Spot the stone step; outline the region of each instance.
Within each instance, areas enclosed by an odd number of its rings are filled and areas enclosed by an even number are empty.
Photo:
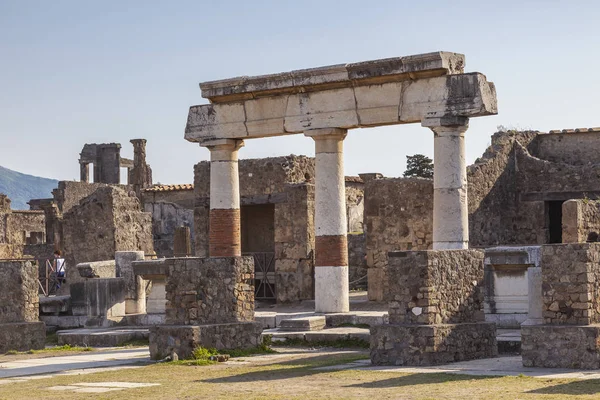
[[[65,313],[69,311],[70,306],[71,302],[71,295],[65,296],[49,296],[51,297],[41,296],[39,298],[39,305],[40,313],[43,314],[57,315],[61,313]]]
[[[287,319],[281,321],[279,331],[290,331],[294,332],[301,331],[315,331],[324,330],[326,323],[326,317],[321,315],[322,316],[315,316]]]
[[[289,311],[285,312],[265,311],[257,311],[255,313],[255,321],[262,323],[263,329],[268,329],[280,327],[283,320],[302,318],[315,316],[324,315],[326,319],[326,327],[336,327],[342,325],[366,325],[370,326],[388,323],[388,315],[387,311],[352,311],[348,313],[330,314],[318,314],[313,311]]]
[[[521,354],[521,340],[520,329],[497,329],[497,335],[498,353],[508,355],[516,355]]]
[[[283,331],[279,329],[268,329],[263,331],[263,336],[270,335],[271,339],[274,343],[284,341],[288,339],[296,339],[305,340],[308,342],[332,342],[337,340],[360,339],[368,343],[370,339],[369,329],[352,327],[345,327],[341,328],[327,328],[320,331],[298,331],[294,332],[290,331]]]
[[[165,314],[127,314],[129,315],[106,318],[102,317],[72,316],[73,315],[40,315],[39,319],[49,325],[57,326],[60,329],[95,328],[107,328],[121,326],[145,326],[160,325],[165,323]]]
[[[117,328],[109,328],[81,329],[57,331],[58,345],[84,346],[95,347],[115,347],[134,340],[148,340],[149,336],[149,327],[121,327]]]

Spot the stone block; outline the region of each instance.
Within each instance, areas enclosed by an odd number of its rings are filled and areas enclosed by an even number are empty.
[[[88,279],[82,282],[78,282],[71,285],[71,297],[72,311],[73,315],[79,315],[105,317],[120,316],[125,315],[125,298],[126,290],[124,278],[99,278],[97,279]]]
[[[453,324],[467,322],[478,322],[484,320],[483,305],[484,297],[483,286],[484,270],[483,265],[484,253],[479,250],[432,250],[430,251],[392,252],[388,254],[389,262],[388,266],[390,298],[389,316],[391,324]]]
[[[452,362],[494,357],[498,354],[495,323],[478,322],[472,323],[429,325],[399,325],[395,324],[372,326],[370,330],[371,360],[374,365],[420,366],[445,364]]]
[[[280,326],[280,331],[313,331],[324,330],[326,323],[326,316],[311,316],[313,317],[308,317],[288,319],[282,320]]]
[[[39,310],[38,281],[38,266],[30,261],[12,261],[8,262],[0,262],[0,282],[2,282],[2,290],[0,290],[0,323],[25,322],[38,322]]]
[[[191,358],[193,351],[196,347],[214,348],[219,350],[228,349],[246,349],[258,346],[261,342],[262,325],[257,322],[241,322],[239,323],[197,325],[163,325],[150,328],[150,352],[151,358],[157,360],[165,358],[174,352],[182,359]]]
[[[0,354],[4,354],[10,350],[20,351],[37,350],[45,348],[46,332],[46,325],[42,322],[16,322],[14,323],[6,323],[0,324]]]
[[[181,324],[190,325],[217,323],[248,322],[254,320],[254,262],[252,257],[229,257],[195,258],[175,258],[165,261],[168,271],[166,279],[167,323],[175,325]]]
[[[600,369],[600,324],[592,325],[537,325],[521,327],[521,353],[524,367],[592,369]]]
[[[144,288],[145,284],[142,278],[138,277],[134,274],[133,265],[133,261],[140,261],[144,260],[144,251],[116,251],[115,256],[116,276],[124,279],[126,288],[126,301],[125,305],[126,309],[126,313],[141,313],[145,312],[145,295]]]
[[[98,278],[116,278],[116,269],[115,260],[108,260],[106,261],[102,261],[81,263],[77,264],[77,270],[80,276],[84,278],[89,278],[93,279]]]

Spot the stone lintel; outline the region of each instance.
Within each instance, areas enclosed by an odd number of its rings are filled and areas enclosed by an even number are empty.
[[[203,98],[207,98],[214,103],[228,102],[278,94],[308,92],[325,88],[340,88],[361,85],[461,73],[464,73],[465,55],[449,52],[433,52],[424,54],[375,60],[355,63],[334,65],[259,76],[244,76],[221,80],[200,83]]]
[[[498,114],[495,86],[479,73],[440,76],[399,82],[391,82],[340,88],[321,88],[317,91],[296,93],[270,93],[268,97],[249,98],[229,102],[190,106],[184,139],[193,142],[202,142],[215,139],[245,139],[303,133],[309,130],[328,128],[350,129],[398,124],[419,123],[426,119],[435,119],[457,117],[466,118]]]

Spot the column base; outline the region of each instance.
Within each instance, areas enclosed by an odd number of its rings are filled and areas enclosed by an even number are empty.
[[[523,366],[528,367],[562,368],[585,369],[600,369],[600,324],[593,325],[551,325],[521,326],[521,350]]]
[[[486,322],[470,323],[425,325],[412,325],[400,324],[380,325],[371,327],[371,362],[375,365],[419,366],[436,365],[468,360],[494,357],[498,355],[495,324]]]
[[[340,313],[349,312],[349,289],[348,266],[315,266],[315,312],[322,313]]]
[[[46,334],[46,328],[44,322],[21,322],[19,323],[10,323],[0,324],[0,354],[3,354],[11,350],[20,351],[37,350],[45,348]]]
[[[150,328],[150,358],[157,360],[165,358],[174,352],[182,359],[191,358],[193,351],[196,347],[214,348],[218,350],[233,349],[245,349],[257,347],[261,342],[262,325],[257,322],[242,322],[238,323],[195,325],[163,325]]]

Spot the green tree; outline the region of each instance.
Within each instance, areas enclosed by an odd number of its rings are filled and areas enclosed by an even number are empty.
[[[433,172],[434,168],[433,164],[433,160],[426,156],[421,154],[416,154],[412,156],[406,156],[407,160],[407,166],[406,170],[403,175],[405,177],[417,177],[433,179]]]

